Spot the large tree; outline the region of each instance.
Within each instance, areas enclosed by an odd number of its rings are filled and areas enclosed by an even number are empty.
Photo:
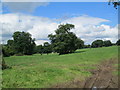
[[[13,34],[14,45],[15,53],[17,54],[21,53],[19,54],[23,54],[30,55],[34,53],[35,41],[34,43],[35,40],[31,38],[31,34],[30,34],[27,32],[20,32],[18,31]]]
[[[93,40],[91,47],[95,48],[100,47],[102,47],[104,43],[103,44],[103,40],[95,40],[94,42]]]
[[[105,47],[112,46],[112,44],[110,40],[106,40],[105,42],[104,40],[104,45]]]
[[[55,34],[54,35],[52,34],[48,35],[49,39],[51,40],[51,44],[54,52],[56,52],[60,54],[65,54],[74,52],[76,49],[81,48],[84,44],[84,42],[80,39],[72,32],[69,31],[72,29],[74,29],[75,26],[71,24],[64,24],[66,25],[62,24],[64,25],[59,25],[57,30],[55,30]]]

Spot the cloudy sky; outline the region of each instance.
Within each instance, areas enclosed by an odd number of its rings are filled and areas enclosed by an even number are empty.
[[[23,31],[28,32],[33,36],[31,37],[36,39],[36,43],[37,45],[42,44],[47,41],[49,42],[48,37],[47,39],[48,34],[54,33],[54,30],[56,30],[59,24],[63,24],[68,23],[73,24],[75,25],[75,29],[71,30],[73,32],[80,38],[85,41],[85,44],[91,44],[91,42],[97,39],[110,40],[113,42],[116,42],[118,38],[118,10],[115,9],[112,5],[108,5],[108,2],[48,2],[22,2],[6,2],[2,3],[2,14],[0,10],[0,23],[2,31],[1,33],[0,31],[0,35],[2,38],[2,43],[6,43],[7,40],[12,39],[12,36],[15,31]],[[1,7],[1,3],[0,5]]]

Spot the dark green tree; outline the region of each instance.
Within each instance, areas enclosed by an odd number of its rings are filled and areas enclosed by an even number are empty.
[[[52,49],[53,47],[53,52],[56,52],[60,54],[58,55],[64,54],[71,53],[75,51],[76,49],[81,48],[84,44],[84,42],[80,39],[72,32],[69,31],[72,29],[74,29],[75,26],[71,24],[64,24],[66,25],[62,24],[64,25],[59,25],[57,30],[55,30],[55,33],[57,34],[53,35],[52,34],[48,35],[48,36],[51,41]]]
[[[102,47],[104,43],[103,44],[103,40],[95,40],[94,42],[93,40],[91,47],[95,48],[100,47]]]
[[[13,34],[14,45],[15,53],[18,54],[32,55],[34,52],[35,44],[34,40],[35,42],[35,40],[31,38],[31,34],[27,33],[29,32],[23,32],[25,31],[21,32],[18,31]]]
[[[104,45],[105,47],[112,46],[112,44],[110,40],[106,40],[105,42],[104,40]]]
[[[14,47],[14,41],[13,40],[9,40],[8,39],[7,44],[2,45],[2,50],[4,58],[5,57],[10,56],[15,54]]]
[[[118,45],[119,47],[120,43],[120,38],[116,43],[116,45]]]
[[[78,49],[84,48],[84,41],[78,38],[74,41],[76,41],[75,43],[76,45],[74,46]]]
[[[84,45],[84,48],[91,48],[91,45]]]
[[[45,42],[43,48],[43,53],[47,53],[48,54],[52,52],[52,49],[51,44],[50,44],[47,42]]]
[[[44,49],[42,45],[38,45],[37,47],[36,45],[36,52],[41,54],[42,56]]]
[[[2,51],[3,57],[9,57],[10,55],[10,50],[7,45],[2,45]]]
[[[10,55],[14,55],[15,54],[14,45],[14,41],[12,40],[8,40],[7,43],[8,52]]]

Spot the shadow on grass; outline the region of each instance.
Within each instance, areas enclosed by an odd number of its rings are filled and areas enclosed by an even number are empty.
[[[76,51],[73,53],[82,53],[87,51]]]

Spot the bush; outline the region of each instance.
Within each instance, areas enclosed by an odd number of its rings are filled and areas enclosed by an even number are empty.
[[[14,55],[16,56],[23,56],[25,54],[21,53],[17,53],[17,54]]]
[[[6,64],[3,58],[2,63],[2,70],[6,69],[10,69],[13,68],[7,65]]]

